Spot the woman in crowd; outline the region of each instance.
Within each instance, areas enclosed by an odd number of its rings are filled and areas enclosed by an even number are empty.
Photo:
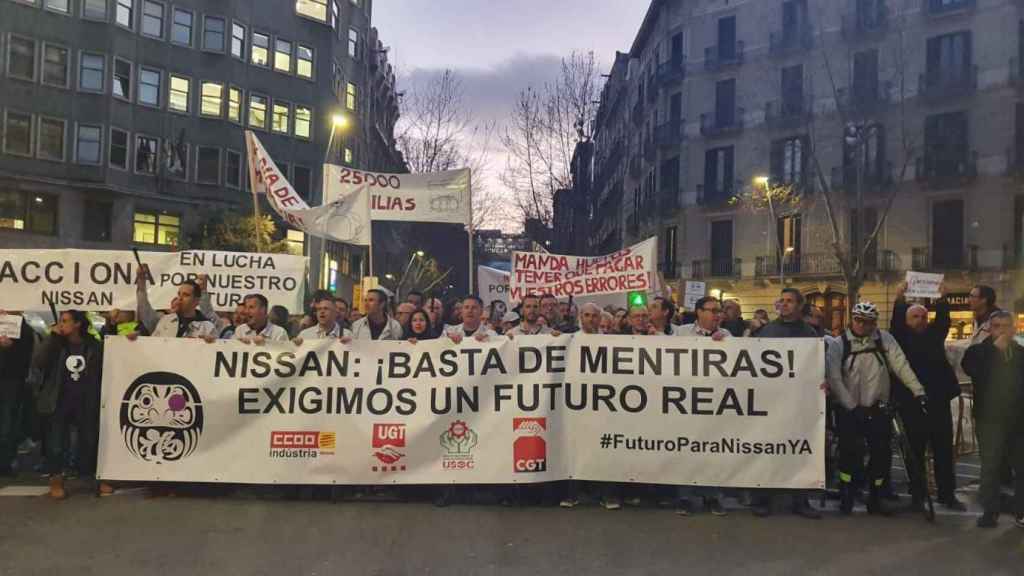
[[[79,473],[84,477],[93,476],[96,470],[99,430],[100,392],[103,349],[102,343],[89,334],[90,322],[82,311],[70,310],[60,314],[59,322],[52,327],[50,335],[45,338],[34,355],[33,366],[43,375],[35,392],[37,409],[46,423],[46,470],[49,475],[50,497],[61,500],[66,497],[63,472],[64,456],[73,428],[77,428]],[[113,490],[107,483],[99,483],[100,495],[112,494]]]
[[[423,308],[418,308],[411,314],[409,322],[409,331],[407,340],[411,343],[415,343],[422,340],[430,340],[438,338],[439,334],[433,328],[429,315]]]
[[[502,321],[507,311],[507,305],[502,300],[494,300],[488,305],[487,324],[494,330],[502,334]]]

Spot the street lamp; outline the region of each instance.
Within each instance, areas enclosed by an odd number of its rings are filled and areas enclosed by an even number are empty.
[[[331,121],[330,137],[325,151],[323,164],[327,164],[331,156],[335,134],[339,130],[344,130],[348,127],[349,123],[348,117],[343,114],[337,113],[332,116]],[[319,248],[320,254],[319,259],[322,268],[326,243],[322,234],[319,238]],[[321,204],[326,200],[324,192],[321,195]],[[325,183],[322,183],[322,191],[326,191]],[[323,270],[321,269],[320,275],[323,279]],[[326,221],[324,226],[326,229]]]

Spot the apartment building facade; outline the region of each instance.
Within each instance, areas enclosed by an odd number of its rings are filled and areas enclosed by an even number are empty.
[[[401,156],[394,149],[393,128],[397,115],[394,76],[371,20],[372,0],[263,0],[259,2],[183,0],[0,0],[0,59],[4,66],[0,88],[0,247],[177,250],[216,212],[250,211],[243,130],[253,129],[299,192],[313,205],[321,202],[321,166],[325,159],[367,169],[402,170]],[[306,240],[300,231],[282,230],[296,253],[310,256],[312,282],[344,293],[364,273],[365,249]]]
[[[770,311],[781,285],[795,286],[826,311],[835,328],[843,327],[850,303],[832,244],[868,236],[887,212],[875,245],[865,255],[866,283],[860,294],[887,309],[906,270],[943,272],[953,297],[957,336],[971,333],[965,295],[977,282],[995,286],[1001,306],[1024,311],[1017,271],[1022,254],[1024,116],[1021,68],[1024,3],[1013,0],[654,0],[628,54],[618,54],[603,92],[596,133],[594,200],[591,249],[604,252],[657,234],[661,272],[670,281],[703,280],[715,294],[739,300],[748,314],[761,307]],[[761,187],[789,192],[772,222],[758,192]],[[840,235],[834,237],[829,208]]]

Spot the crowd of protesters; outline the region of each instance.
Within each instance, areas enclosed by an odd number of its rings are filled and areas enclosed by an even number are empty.
[[[165,311],[156,312],[148,298],[149,270],[141,266],[137,278],[137,311],[114,310],[103,317],[101,326],[82,311],[62,311],[42,339],[23,321],[20,338],[0,337],[0,475],[10,475],[18,454],[40,449],[43,461],[37,470],[49,479],[51,497],[66,498],[65,477],[95,475],[104,336],[225,339],[251,344],[334,339],[346,344],[356,340],[447,340],[453,343],[542,334],[596,334],[680,336],[722,340],[740,338],[817,338],[826,341],[826,383],[831,428],[838,438],[838,494],[841,512],[849,515],[858,499],[865,500],[869,514],[891,515],[892,421],[897,414],[904,424],[911,449],[907,465],[912,499],[909,509],[921,509],[928,486],[925,471],[928,454],[933,459],[939,504],[953,510],[967,510],[955,495],[951,401],[960,394],[960,384],[944,349],[951,318],[944,296],[933,301],[934,321],[923,304],[907,302],[902,286],[894,302],[889,331],[878,328],[878,307],[865,300],[854,305],[850,327],[832,333],[824,328],[824,315],[793,288],[782,289],[772,320],[764,309],[745,319],[738,301],[703,297],[696,302],[692,311],[681,310],[669,299],[654,296],[647,305],[602,308],[590,302],[580,306],[546,294],[526,296],[514,309],[499,301],[487,303],[473,295],[447,302],[413,291],[398,303],[382,288],[364,294],[361,311],[325,290],[314,294],[307,310],[294,316],[281,306],[271,306],[262,294],[249,294],[234,310],[219,316],[213,309],[203,276],[182,283]],[[961,367],[974,381],[974,408],[982,460],[980,528],[998,524],[1001,487],[1008,477],[1015,479],[1014,515],[1018,526],[1024,528],[1024,429],[1019,416],[1024,405],[1024,349],[1015,341],[1012,317],[997,307],[993,289],[979,285],[970,292],[970,304],[975,317],[974,333]],[[555,494],[562,507],[573,507],[588,493],[609,510],[651,499],[686,516],[700,507],[714,515],[725,515],[724,490],[716,486],[679,487],[567,482],[545,487],[498,487],[499,500],[511,504],[534,496]],[[757,490],[739,494],[757,516],[771,515],[785,503],[796,514],[811,519],[821,518],[805,491]],[[436,488],[434,502],[443,506],[474,488]],[[99,482],[99,495],[112,494],[114,487]]]

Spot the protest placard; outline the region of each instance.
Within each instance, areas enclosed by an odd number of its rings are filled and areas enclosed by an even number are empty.
[[[939,288],[943,281],[944,275],[940,274],[917,272],[907,270],[906,277],[907,289],[904,295],[909,298],[936,298],[940,297],[940,293]]]
[[[651,238],[612,254],[591,257],[560,255],[536,252],[513,252],[509,292],[509,302],[520,302],[524,295],[535,295],[550,294],[558,298],[576,297],[635,291],[648,291],[654,288],[656,281],[656,238]]]
[[[5,337],[11,339],[19,339],[20,337],[23,320],[23,317],[19,315],[13,315],[5,314],[0,316],[0,337]]]

